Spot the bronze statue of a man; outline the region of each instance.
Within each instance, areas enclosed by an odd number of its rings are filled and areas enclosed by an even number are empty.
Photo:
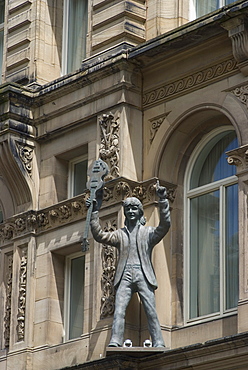
[[[170,217],[169,204],[166,195],[166,188],[158,185],[156,187],[156,192],[159,198],[160,220],[158,227],[144,227],[145,219],[143,215],[143,207],[141,203],[137,198],[133,197],[128,198],[124,201],[125,227],[112,232],[104,232],[99,224],[98,209],[98,203],[101,204],[101,198],[98,202],[93,200],[93,210],[91,218],[91,229],[94,239],[100,243],[110,245],[117,248],[119,253],[119,258],[114,283],[116,290],[115,308],[111,339],[109,345],[111,347],[115,347],[122,346],[124,331],[126,309],[134,292],[138,292],[148,319],[148,326],[152,341],[153,347],[165,347],[156,311],[154,291],[157,287],[157,283],[151,260],[151,254],[154,247],[168,232],[170,225]]]

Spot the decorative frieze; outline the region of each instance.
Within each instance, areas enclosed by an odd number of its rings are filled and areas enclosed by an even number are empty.
[[[87,214],[87,208],[85,202],[89,195],[89,190],[83,194],[50,207],[37,211],[30,211],[17,216],[10,219],[0,225],[0,242],[3,244],[8,244],[8,242],[15,238],[28,233],[39,233],[53,228],[57,228],[67,224],[85,219]],[[104,200],[102,208],[114,205],[119,203],[126,198],[131,196],[135,196],[141,200],[144,206],[157,200],[155,192],[156,178],[140,183],[122,178],[119,178],[115,180],[106,182],[104,190]],[[166,183],[162,184],[167,187],[168,199],[172,202],[174,201],[175,193],[175,187],[173,184]]]
[[[13,255],[12,253],[8,255],[7,256],[7,263],[6,284],[6,301],[5,305],[4,326],[4,334],[5,348],[9,347],[10,336],[10,332],[11,312],[11,306],[12,286],[12,281],[13,261]]]
[[[19,293],[18,304],[17,325],[17,340],[20,341],[24,340],[25,332],[25,323],[26,301],[26,295],[27,273],[27,248],[22,248],[21,251],[20,271],[19,274]]]
[[[185,94],[192,90],[200,88],[204,85],[208,83],[213,80],[217,80],[228,74],[232,73],[236,68],[236,61],[233,59],[228,59],[217,64],[206,68],[205,69],[186,76],[177,80],[164,85],[152,90],[146,91],[143,96],[143,107],[148,107],[154,104],[160,103],[162,101],[170,100],[176,96]]]
[[[115,296],[114,279],[116,267],[116,248],[106,245],[102,245],[102,268],[103,270],[101,280],[101,285],[102,293],[101,302],[100,315],[101,319],[102,319],[111,315],[114,313],[115,303]],[[104,231],[111,232],[117,229],[117,222],[115,218],[105,222],[105,226],[103,226]]]
[[[119,177],[120,173],[119,164],[119,132],[120,126],[119,117],[115,118],[112,114],[104,114],[99,122],[101,131],[100,136],[100,140],[101,142],[99,152],[101,159],[107,163],[110,171],[105,180],[108,180]]]

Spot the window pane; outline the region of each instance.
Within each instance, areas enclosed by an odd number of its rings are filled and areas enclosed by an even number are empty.
[[[190,187],[193,188],[207,184],[236,174],[236,167],[228,164],[226,157],[226,152],[237,147],[238,145],[237,139],[234,131],[227,131],[229,132],[222,133],[218,135],[211,140],[209,142],[202,151],[195,163],[192,173],[191,182]]]
[[[225,234],[226,248],[226,309],[230,309],[237,306],[238,300],[238,185],[236,184],[226,188],[226,230]]]
[[[196,0],[196,16],[199,17],[200,17],[206,14],[218,9],[220,5],[219,4],[219,0]]]
[[[5,2],[4,0],[0,0],[0,24],[4,22],[5,10]]]
[[[69,329],[69,339],[80,337],[83,332],[84,300],[84,282],[85,260],[85,256],[80,256],[82,257],[75,258],[71,260],[71,269],[70,292],[70,308]]]
[[[73,196],[74,196],[78,195],[84,192],[86,188],[87,176],[87,160],[79,162],[75,164],[74,165],[74,177]]]
[[[220,234],[219,213],[219,191],[216,191],[191,199],[191,206],[190,210],[191,216],[190,225],[191,223],[190,234],[190,318],[193,318],[213,313],[218,312],[220,308],[220,304],[219,300],[220,292],[219,251]]]
[[[67,72],[73,71],[81,67],[82,61],[85,57],[86,49],[86,40],[88,21],[88,0],[69,0],[69,8],[68,31],[67,60]]]
[[[0,209],[0,223],[3,223],[3,214],[1,208]]]

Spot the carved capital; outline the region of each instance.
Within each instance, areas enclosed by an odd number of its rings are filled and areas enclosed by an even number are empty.
[[[236,149],[229,151],[226,153],[228,157],[227,160],[230,165],[236,165],[237,167],[237,175],[239,175],[241,173],[248,172],[248,145],[244,145]]]

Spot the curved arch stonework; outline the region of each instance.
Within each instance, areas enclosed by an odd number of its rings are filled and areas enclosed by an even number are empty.
[[[8,139],[0,143],[0,174],[6,187],[7,187],[9,196],[12,199],[13,209],[11,214],[8,210],[8,218],[15,213],[19,213],[31,209],[35,209],[37,205],[37,196],[38,198],[37,189],[35,192],[36,166],[33,166],[33,162],[35,162],[34,145],[30,142],[21,138],[13,137],[9,136]]]

